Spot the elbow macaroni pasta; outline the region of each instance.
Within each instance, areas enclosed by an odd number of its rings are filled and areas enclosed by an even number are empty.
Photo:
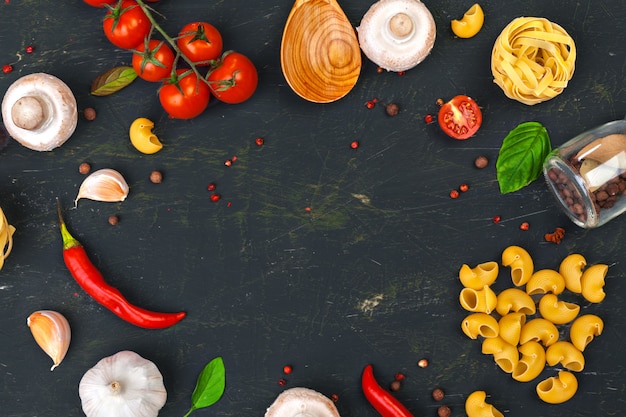
[[[4,213],[0,207],[0,269],[2,269],[5,260],[11,252],[13,243],[13,235],[15,231],[15,227],[9,224]]]
[[[555,324],[565,324],[570,322],[578,316],[581,307],[576,304],[558,300],[557,294],[546,294],[539,300],[539,311],[542,317],[550,321]]]
[[[499,337],[485,339],[482,344],[482,354],[492,354],[497,365],[506,373],[512,373],[519,361],[519,354],[516,347],[508,343]]]
[[[467,398],[465,402],[465,411],[468,417],[504,417],[502,413],[499,411],[492,405],[486,402],[486,391],[473,391]]]
[[[498,275],[499,269],[497,262],[490,261],[488,262],[482,263],[471,269],[467,264],[463,264],[459,272],[459,277],[463,286],[477,290],[483,289],[485,285],[491,285],[496,279]]]
[[[521,331],[522,326],[526,323],[526,314],[518,312],[513,312],[502,316],[498,322],[499,328],[499,336],[504,340],[512,345],[517,346],[519,342]]]
[[[517,288],[508,288],[499,293],[497,297],[496,311],[502,316],[503,316],[511,312],[520,312],[529,315],[536,313],[536,308],[534,300],[525,292]]]
[[[567,371],[559,371],[557,377],[551,377],[540,382],[536,387],[536,391],[539,397],[545,402],[552,404],[559,404],[571,399],[576,392],[578,387],[578,383],[576,377],[571,373]]]
[[[484,22],[484,13],[480,5],[476,3],[466,12],[461,20],[451,20],[451,29],[455,35],[461,38],[470,38],[476,35],[482,27]]]
[[[581,285],[581,278],[585,267],[587,263],[585,258],[579,254],[571,254],[564,258],[559,267],[559,272],[563,277],[565,281],[565,285],[568,290],[574,293],[580,294],[582,292]]]
[[[496,337],[499,333],[499,324],[493,316],[485,313],[473,313],[465,318],[462,323],[462,330],[470,339],[476,339],[480,336],[486,338]]]
[[[536,378],[542,372],[545,367],[546,361],[546,352],[543,346],[537,342],[533,341],[529,341],[519,346],[518,350],[521,355],[517,365],[512,373],[512,377],[516,380],[522,382],[528,382]]]
[[[522,327],[520,335],[520,343],[523,344],[530,341],[542,342],[543,346],[547,347],[557,342],[559,334],[557,327],[551,322],[543,318],[536,318],[529,321]]]
[[[465,310],[472,312],[480,312],[489,314],[495,309],[497,302],[497,297],[494,291],[489,286],[485,286],[480,290],[476,290],[469,288],[464,288],[460,294],[460,303]]]
[[[573,322],[570,328],[570,340],[575,347],[582,352],[591,341],[602,333],[604,325],[603,321],[599,316],[591,314],[587,314],[579,317]]]
[[[515,286],[521,286],[527,283],[534,271],[534,263],[529,253],[524,249],[518,246],[509,246],[502,252],[502,265],[511,268],[511,275],[512,281]]]
[[[583,297],[588,301],[595,303],[599,303],[604,299],[606,294],[603,290],[605,283],[605,277],[608,271],[608,265],[602,264],[589,266],[583,273],[581,279],[581,289]]]
[[[544,294],[551,292],[558,295],[564,291],[565,287],[565,280],[557,271],[548,269],[542,269],[534,273],[526,284],[526,292],[530,295]]]
[[[579,372],[584,369],[585,361],[582,351],[576,348],[572,343],[565,341],[558,341],[546,349],[545,357],[548,365],[553,366],[560,363],[565,368],[572,371]]]

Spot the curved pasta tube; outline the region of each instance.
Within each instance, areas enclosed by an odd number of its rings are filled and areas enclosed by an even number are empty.
[[[573,397],[577,390],[578,384],[576,377],[571,372],[565,371],[559,371],[557,377],[550,377],[540,382],[536,387],[536,391],[540,399],[547,403],[554,404],[559,404],[565,402]]]
[[[526,291],[529,295],[544,294],[551,292],[558,295],[564,291],[565,287],[565,281],[559,272],[549,269],[544,269],[534,272],[526,285]]]
[[[472,312],[480,312],[490,314],[495,309],[497,302],[497,297],[494,291],[489,286],[485,286],[480,290],[476,290],[469,288],[462,288],[460,295],[460,305],[466,310]]]
[[[451,20],[451,29],[455,35],[461,38],[470,38],[476,35],[482,27],[484,22],[484,13],[480,5],[476,3],[469,9],[465,13],[462,19],[458,20]]]
[[[482,354],[492,354],[497,365],[506,373],[512,373],[519,361],[519,354],[517,349],[515,346],[508,343],[499,337],[485,339],[482,344]]]
[[[589,267],[583,272],[581,279],[581,291],[584,298],[589,302],[596,303],[602,302],[606,295],[603,289],[605,282],[605,277],[608,271],[608,265],[602,264],[597,264]]]
[[[580,294],[582,292],[581,283],[581,278],[585,267],[587,263],[585,258],[580,254],[571,254],[564,258],[559,267],[559,272],[563,277],[565,281],[565,286],[569,291]]]
[[[536,313],[536,308],[534,300],[525,292],[517,288],[509,288],[500,292],[497,296],[496,310],[502,317],[510,312],[520,312],[529,315]]]
[[[591,341],[602,333],[604,325],[603,321],[599,316],[591,314],[587,314],[579,317],[573,322],[570,328],[570,340],[575,347],[582,352]]]
[[[559,363],[565,368],[572,371],[579,372],[584,369],[585,361],[582,351],[576,348],[572,343],[565,341],[558,341],[546,349],[545,359],[549,366],[553,366]]]
[[[534,263],[529,253],[524,249],[518,246],[509,246],[502,252],[502,265],[511,268],[511,275],[512,281],[515,286],[521,286],[527,283],[534,271]]]
[[[471,339],[477,339],[478,336],[489,338],[498,336],[499,331],[499,327],[498,323],[494,317],[485,313],[473,313],[466,317],[463,321],[461,326],[464,333]]]
[[[557,342],[559,335],[557,327],[553,323],[546,319],[542,318],[536,318],[529,321],[522,327],[520,335],[520,343],[522,344],[531,341],[541,342],[546,347],[551,345]]]
[[[497,262],[490,261],[491,262],[482,263],[472,268],[466,264],[463,264],[459,272],[459,278],[463,286],[477,290],[481,289],[486,285],[491,285],[497,278],[499,270]]]
[[[545,367],[546,361],[546,352],[543,346],[537,342],[533,341],[528,341],[517,348],[521,355],[518,364],[512,372],[512,377],[516,380],[522,382],[528,382],[536,378],[542,372]]]
[[[526,315],[522,313],[518,312],[513,312],[502,316],[498,322],[499,328],[499,336],[504,340],[514,346],[518,345],[520,338],[521,330],[522,326],[526,323]]]
[[[568,323],[575,319],[579,313],[580,309],[580,306],[576,304],[558,300],[558,296],[550,293],[543,295],[539,302],[539,311],[542,317],[557,325]]]
[[[11,252],[13,244],[13,235],[15,231],[15,227],[9,224],[4,213],[0,207],[0,269],[2,269],[5,260]]]
[[[486,402],[486,391],[473,391],[467,398],[465,402],[465,411],[468,417],[504,417],[502,413],[499,411],[492,405]]]

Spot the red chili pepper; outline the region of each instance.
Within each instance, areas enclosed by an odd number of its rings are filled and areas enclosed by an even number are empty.
[[[106,283],[102,274],[89,259],[85,250],[81,243],[70,234],[62,218],[60,204],[58,208],[61,234],[63,239],[63,255],[66,266],[76,281],[92,298],[124,320],[139,327],[151,329],[157,329],[169,327],[177,323],[186,316],[186,312],[169,313],[154,312],[135,306],[127,301],[120,291]]]
[[[362,374],[362,389],[366,398],[382,417],[414,417],[412,413],[401,404],[392,394],[381,387],[376,380],[373,374],[373,365],[367,365]]]

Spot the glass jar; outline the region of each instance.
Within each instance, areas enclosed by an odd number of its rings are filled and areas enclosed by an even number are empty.
[[[543,170],[545,178],[550,188],[565,212],[576,225],[585,228],[597,227],[602,225],[626,211],[626,119],[610,122],[580,134],[551,152],[544,162]]]

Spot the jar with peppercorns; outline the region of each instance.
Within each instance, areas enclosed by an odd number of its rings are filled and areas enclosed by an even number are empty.
[[[626,118],[610,122],[580,134],[554,150],[545,160],[543,170],[545,178],[550,188],[565,212],[576,225],[585,228],[594,228],[602,225],[626,211]]]

